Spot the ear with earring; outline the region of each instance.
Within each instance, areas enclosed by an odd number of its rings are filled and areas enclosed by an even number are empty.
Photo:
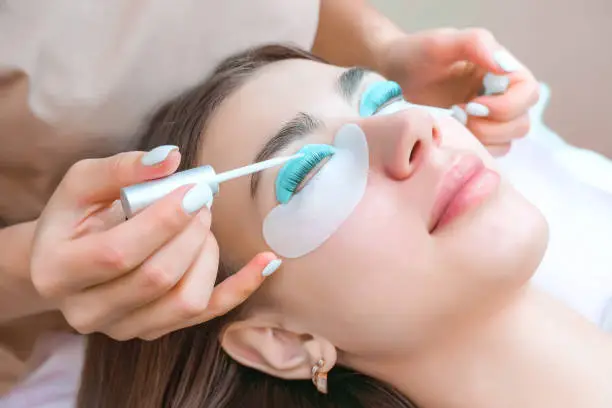
[[[321,358],[312,368],[312,381],[315,386],[320,393],[327,394],[328,392],[327,376],[327,372],[322,370],[326,362]]]

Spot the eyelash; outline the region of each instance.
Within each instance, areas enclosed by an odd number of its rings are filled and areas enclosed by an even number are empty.
[[[276,179],[276,198],[279,203],[284,204],[288,202],[298,189],[310,172],[324,159],[334,154],[335,150],[332,146],[323,144],[311,144],[303,147],[298,153],[302,153],[303,156],[292,160],[286,163],[279,172]]]
[[[404,95],[399,84],[393,81],[381,81],[372,84],[367,88],[363,95],[360,103],[359,112],[360,116],[367,117],[374,115],[383,107],[395,100],[399,100]]]

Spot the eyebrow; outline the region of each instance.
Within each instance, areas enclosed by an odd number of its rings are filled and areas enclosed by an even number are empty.
[[[277,153],[285,148],[294,142],[323,127],[323,122],[317,118],[304,112],[300,112],[292,119],[283,125],[275,135],[267,141],[263,148],[257,154],[254,161],[255,163],[266,160],[273,157]],[[251,196],[254,197],[257,190],[260,178],[260,172],[251,175]]]
[[[342,73],[338,79],[337,84],[339,90],[341,95],[349,102],[351,102],[354,95],[358,90],[362,80],[365,75],[371,72],[370,70],[360,67],[352,67]]]
[[[255,163],[269,159],[292,143],[320,129],[324,126],[323,121],[308,113],[300,112],[293,118],[284,124],[274,136],[267,141],[263,147],[257,154],[254,160]],[[347,102],[351,103],[355,94],[358,90],[365,75],[372,71],[361,67],[352,67],[341,74],[337,80],[336,86],[339,93]],[[250,190],[251,196],[253,199],[257,191],[261,176],[259,172],[251,175]]]

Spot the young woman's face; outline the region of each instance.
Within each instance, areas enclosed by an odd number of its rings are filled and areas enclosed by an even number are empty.
[[[389,115],[359,115],[361,98],[370,86],[386,80],[375,73],[345,75],[342,88],[339,81],[346,69],[305,60],[291,60],[272,64],[260,70],[222,104],[208,126],[200,154],[202,164],[211,164],[219,172],[252,163],[269,140],[297,115],[308,114],[318,124],[277,151],[272,156],[290,155],[308,144],[332,144],[339,128],[350,123],[358,125],[364,132],[369,152],[369,170],[365,192],[357,205],[329,238],[313,251],[297,258],[285,259],[280,270],[264,283],[260,296],[284,316],[284,324],[294,331],[324,336],[338,348],[352,353],[389,353],[430,341],[463,318],[483,309],[494,300],[511,293],[527,281],[541,260],[547,240],[546,225],[541,215],[496,172],[494,161],[466,128],[450,117],[434,118],[419,108],[406,109]],[[220,245],[222,258],[239,266],[259,251],[270,250],[262,233],[264,218],[278,205],[275,184],[280,167],[260,172],[257,190],[252,195],[250,178],[246,177],[222,184],[213,206],[213,231]],[[311,171],[320,171],[329,162],[323,161]],[[336,200],[335,192],[330,192],[328,200]],[[465,182],[475,170],[477,176]],[[293,196],[308,193],[306,188]]]

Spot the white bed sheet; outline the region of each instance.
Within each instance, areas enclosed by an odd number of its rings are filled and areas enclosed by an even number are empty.
[[[531,110],[532,128],[527,137],[514,143],[510,153],[497,161],[517,189],[521,192],[541,210],[550,225],[550,242],[544,259],[533,279],[534,283],[567,303],[573,308],[596,324],[606,326],[605,308],[612,300],[612,161],[600,154],[571,146],[543,123],[542,117],[551,96],[549,87],[542,83],[540,102]]]

